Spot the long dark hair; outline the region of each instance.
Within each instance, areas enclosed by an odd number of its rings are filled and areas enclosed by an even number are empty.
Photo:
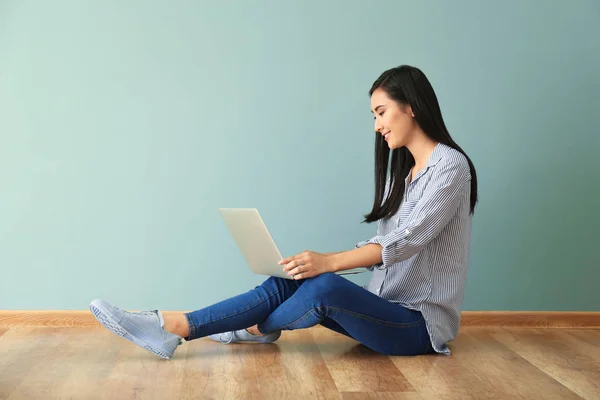
[[[407,65],[402,65],[383,72],[379,78],[374,82],[369,92],[370,97],[375,90],[380,88],[385,91],[387,95],[401,105],[410,105],[414,114],[416,121],[426,135],[437,142],[442,143],[457,150],[467,158],[470,167],[471,179],[470,213],[473,214],[477,200],[477,182],[476,173],[473,163],[463,150],[452,139],[443,120],[437,97],[428,79],[420,69]],[[406,147],[392,150],[390,170],[390,188],[385,202],[382,204],[385,190],[390,150],[382,135],[376,135],[375,148],[375,196],[373,208],[369,214],[364,215],[364,222],[368,223],[392,216],[397,212],[403,199],[405,178],[415,163],[414,158]]]

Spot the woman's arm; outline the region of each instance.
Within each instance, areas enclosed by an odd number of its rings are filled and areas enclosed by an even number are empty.
[[[326,253],[331,254],[330,258],[332,267],[334,272],[350,269],[364,267],[366,268],[372,265],[382,263],[382,245],[375,243],[371,244],[368,244],[362,247],[348,251],[333,253]]]
[[[288,273],[289,276],[294,276],[294,279],[303,279],[326,273],[361,267],[367,267],[373,264],[382,262],[382,247],[378,244],[369,244],[361,248],[344,252],[328,253],[319,253],[306,250],[303,252],[283,259],[279,261],[278,265],[284,265],[283,271]]]
[[[459,162],[453,159],[441,160],[436,166],[431,177],[424,190],[423,194],[407,217],[402,221],[398,227],[386,235],[378,235],[365,242],[367,244],[379,244],[382,249],[382,264],[375,268],[380,269],[385,269],[400,261],[408,259],[417,253],[437,236],[455,214],[461,201],[470,191],[470,172],[468,163],[465,158]]]

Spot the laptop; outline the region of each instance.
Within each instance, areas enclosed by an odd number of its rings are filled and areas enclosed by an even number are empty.
[[[242,254],[251,270],[257,274],[271,276],[288,279],[294,279],[283,270],[284,266],[277,263],[284,258],[280,252],[256,208],[220,208],[218,209]],[[366,268],[356,268],[347,270],[335,272],[336,274],[343,275],[356,274],[366,272]]]

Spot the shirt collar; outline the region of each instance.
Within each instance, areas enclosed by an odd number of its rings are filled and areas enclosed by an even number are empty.
[[[416,175],[413,180],[414,181],[424,173],[431,167],[437,164],[446,153],[450,147],[440,142],[436,146],[428,159],[426,166],[420,171]],[[410,170],[405,178],[405,182],[407,182],[410,176]]]
[[[442,157],[447,151],[449,147],[446,145],[442,143],[438,143],[434,149],[427,162],[426,167],[434,166],[438,162],[440,161]]]

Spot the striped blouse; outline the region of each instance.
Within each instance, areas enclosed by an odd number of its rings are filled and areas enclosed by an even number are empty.
[[[377,234],[369,240],[357,243],[356,249],[372,242],[382,245],[382,262],[368,267],[373,273],[369,282],[364,288],[391,302],[419,311],[423,314],[432,345],[436,352],[451,355],[447,343],[457,336],[460,323],[460,312],[464,296],[471,239],[470,186],[471,175],[467,159],[458,151],[446,145],[438,143],[425,166],[409,184],[410,174],[405,178],[405,191],[400,208],[393,217],[379,220]],[[389,188],[389,177],[385,191],[386,195]]]

